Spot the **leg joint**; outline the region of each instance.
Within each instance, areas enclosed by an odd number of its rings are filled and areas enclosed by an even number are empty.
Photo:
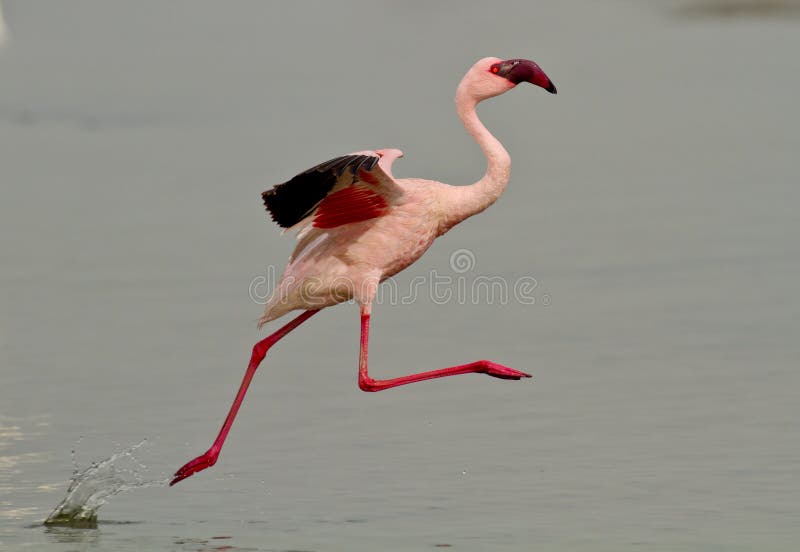
[[[263,359],[268,351],[274,343],[274,342],[268,339],[268,338],[258,342],[253,346],[252,353],[253,358]]]
[[[380,390],[380,386],[372,378],[366,377],[359,377],[358,384],[359,388],[363,391],[368,392],[375,392]]]

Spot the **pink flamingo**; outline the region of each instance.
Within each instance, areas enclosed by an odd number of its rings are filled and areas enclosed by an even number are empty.
[[[261,317],[259,327],[292,311],[301,308],[304,312],[254,346],[245,376],[217,438],[207,452],[187,463],[175,473],[170,486],[215,464],[253,376],[268,350],[283,337],[323,308],[354,298],[361,307],[361,330],[358,384],[363,391],[374,392],[419,381],[467,373],[483,373],[497,378],[517,380],[531,375],[487,360],[384,380],[374,380],[368,373],[368,341],[371,306],[380,282],[412,264],[430,247],[434,240],[465,219],[484,210],[496,201],[509,181],[510,157],[502,145],[481,123],[476,113],[476,106],[480,101],[502,94],[525,80],[555,94],[557,89],[535,62],[523,59],[504,60],[490,57],[482,59],[470,68],[458,86],[455,98],[458,113],[466,129],[480,145],[487,159],[487,171],[481,179],[469,186],[452,186],[425,179],[395,179],[390,171],[392,163],[404,154],[396,149],[357,152],[322,163],[263,193],[263,200],[274,221],[284,229],[299,229],[296,248]]]

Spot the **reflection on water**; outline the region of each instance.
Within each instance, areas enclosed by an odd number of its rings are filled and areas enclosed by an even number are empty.
[[[132,522],[100,521],[93,524],[77,525],[49,525],[45,526],[44,533],[46,537],[54,543],[67,544],[74,544],[95,545],[101,542],[102,535],[97,526],[137,525],[141,522]],[[37,529],[41,527],[41,524],[32,525],[25,527],[28,529]]]
[[[51,525],[46,527],[45,532],[48,538],[58,543],[83,544],[95,544],[99,542],[100,538],[100,532],[89,530],[85,530],[86,528],[73,527],[60,525]]]
[[[49,422],[41,418],[21,419],[0,415],[0,520],[16,520],[29,519],[37,515],[38,507],[31,505],[25,505],[12,499],[24,489],[34,492],[46,489],[47,486],[36,482],[25,481],[23,477],[26,467],[45,462],[46,455],[39,451],[26,451],[22,445],[26,439],[42,437],[42,428],[48,427]]]
[[[178,538],[173,541],[175,545],[179,547],[178,550],[187,550],[204,552],[207,551],[234,551],[239,552],[260,550],[258,548],[246,547],[238,547],[232,544],[232,536],[213,536],[209,538]],[[305,552],[314,552],[312,551],[302,551]]]
[[[134,452],[148,442],[144,440],[139,443],[119,452],[101,461],[94,462],[84,469],[79,469],[75,460],[75,451],[72,452],[74,469],[66,495],[44,522],[48,526],[66,526],[76,528],[95,528],[97,524],[97,512],[112,496],[137,488],[165,485],[169,479],[147,481],[142,476],[147,467],[136,459]]]

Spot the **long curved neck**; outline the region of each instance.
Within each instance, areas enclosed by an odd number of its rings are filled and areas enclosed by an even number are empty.
[[[445,231],[461,221],[484,210],[496,201],[507,185],[510,177],[510,156],[501,143],[483,125],[476,112],[477,100],[467,92],[466,82],[462,81],[458,88],[455,99],[458,113],[466,129],[482,149],[487,159],[487,167],[484,176],[472,185],[451,187],[452,204],[448,206],[448,219],[445,224]]]

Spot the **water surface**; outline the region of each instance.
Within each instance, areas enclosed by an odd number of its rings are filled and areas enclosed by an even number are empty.
[[[739,10],[733,15],[688,9],[680,2],[441,3],[398,6],[393,3],[3,2],[10,39],[0,53],[0,550],[424,550],[450,544],[453,550],[794,550],[798,541],[800,336],[797,169],[800,23],[794,10]],[[535,278],[534,303],[438,300],[422,292],[410,303],[375,308],[371,356],[376,377],[390,377],[486,357],[534,373],[533,381],[511,382],[468,375],[367,395],[356,389],[358,309],[345,305],[323,312],[275,348],[258,374],[217,466],[172,488],[155,487],[118,495],[101,509],[97,529],[45,528],[41,523],[67,491],[73,447],[86,466],[147,437],[147,478],[161,479],[209,447],[249,358],[261,308],[248,294],[252,282],[286,260],[293,244],[268,222],[258,197],[262,190],[334,155],[371,147],[399,147],[406,153],[394,173],[468,184],[482,174],[483,160],[453,112],[452,97],[458,80],[473,60],[486,55],[533,57],[559,86],[555,98],[532,87],[516,90],[480,108],[484,121],[508,147],[514,163],[511,185],[497,205],[448,234],[397,282],[405,290],[416,276]],[[456,250],[470,250],[474,263],[468,272],[453,271],[449,261]]]

